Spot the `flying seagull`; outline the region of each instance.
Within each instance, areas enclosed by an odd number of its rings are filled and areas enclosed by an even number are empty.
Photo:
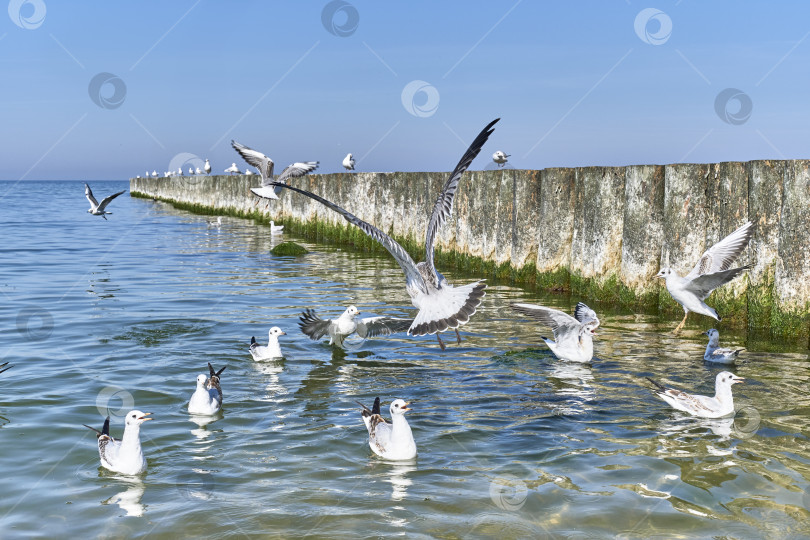
[[[737,349],[723,348],[719,347],[719,332],[715,329],[711,329],[704,333],[709,337],[709,342],[707,345],[704,355],[704,360],[710,362],[722,364],[734,364],[740,352],[746,349]]]
[[[139,436],[140,426],[143,422],[153,419],[148,417],[151,413],[146,413],[136,410],[132,410],[125,416],[125,429],[121,440],[116,440],[109,435],[110,417],[106,418],[101,431],[84,424],[83,425],[97,433],[99,454],[102,466],[112,471],[128,475],[137,475],[146,470],[147,463],[143,453]]]
[[[576,362],[590,362],[593,356],[593,336],[601,323],[593,310],[580,301],[575,308],[573,317],[561,311],[554,309],[532,304],[517,303],[511,304],[511,308],[517,312],[535,319],[552,328],[555,341],[542,337],[553,353],[558,359]]]
[[[278,339],[279,336],[287,334],[278,327],[273,327],[269,329],[268,346],[263,346],[256,342],[255,336],[251,337],[251,342],[249,350],[254,359],[258,361],[275,358],[282,358],[283,356]]]
[[[261,186],[258,188],[251,188],[251,192],[262,198],[273,199],[277,199],[281,189],[272,187],[273,181],[273,177],[274,163],[272,159],[260,152],[232,140],[232,146],[248,164],[256,167],[261,176]],[[302,176],[318,168],[319,162],[315,161],[308,162],[297,162],[285,168],[279,176],[276,182],[281,183],[286,183],[289,178],[298,177]]]
[[[728,416],[734,413],[733,399],[731,385],[738,383],[744,383],[744,379],[724,370],[716,376],[714,397],[689,394],[680,390],[666,387],[651,379],[647,378],[656,387],[655,394],[676,409],[687,413],[691,415],[706,418],[719,418]]]
[[[393,460],[409,460],[415,458],[418,453],[411,429],[405,417],[405,413],[411,410],[408,403],[401,399],[396,399],[390,404],[391,423],[387,422],[380,414],[380,398],[377,397],[371,410],[359,403],[363,409],[361,414],[369,434],[369,445],[373,452],[384,459]]]
[[[209,362],[208,364],[210,376],[208,377],[204,374],[199,374],[197,378],[197,386],[195,391],[191,397],[188,406],[188,412],[192,414],[205,415],[215,415],[220,409],[222,404],[223,396],[220,384],[220,376],[227,366],[216,372]]]
[[[504,152],[499,150],[494,153],[492,157],[494,162],[500,167],[503,167],[507,163],[508,159],[507,158],[511,156],[504,153]]]
[[[337,205],[319,196],[304,190],[276,182],[271,185],[290,189],[313,199],[342,215],[348,222],[358,227],[366,234],[378,242],[390,252],[405,273],[407,290],[415,307],[419,310],[407,334],[416,336],[436,334],[441,347],[446,348],[438,333],[451,329],[455,330],[458,344],[462,341],[457,328],[468,322],[470,317],[475,313],[485,294],[486,283],[481,281],[454,288],[434,267],[434,244],[438,229],[451,214],[454,198],[461,176],[478,154],[492,132],[497,119],[490,123],[480,132],[451,173],[436,201],[427,228],[425,244],[426,260],[416,264],[404,248],[381,230],[360,219]]]
[[[342,163],[343,167],[347,170],[354,170],[355,168],[355,161],[350,152],[344,159]]]
[[[750,265],[734,268],[729,268],[745,249],[753,234],[752,223],[749,221],[710,248],[703,254],[695,267],[684,277],[679,276],[675,271],[668,267],[662,268],[655,277],[665,279],[666,287],[674,300],[681,304],[685,312],[684,318],[674,331],[676,333],[682,329],[690,311],[709,316],[719,321],[721,320],[715,309],[708,306],[703,301],[713,290],[729,282],[742,272],[750,267]]]
[[[112,195],[105,197],[99,204],[94,196],[89,185],[85,182],[85,193],[86,197],[90,203],[91,207],[87,212],[102,217],[106,220],[105,214],[112,214],[112,212],[108,212],[105,210],[108,204],[115,198],[124,193],[126,190],[121,191]]]
[[[397,332],[406,332],[414,320],[389,317],[372,317],[359,319],[355,318],[359,313],[358,309],[352,305],[347,308],[337,319],[332,320],[319,318],[313,309],[307,309],[300,317],[299,325],[303,333],[313,340],[318,340],[327,334],[330,338],[330,345],[341,346],[346,338],[356,332],[362,338],[390,335]]]

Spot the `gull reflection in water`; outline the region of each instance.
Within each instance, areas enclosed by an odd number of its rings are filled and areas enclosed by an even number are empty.
[[[410,461],[392,463],[388,473],[388,480],[392,487],[391,500],[396,501],[400,501],[406,498],[408,489],[414,481],[408,476],[417,470],[416,461],[411,459]]]
[[[214,422],[222,417],[222,413],[220,409],[215,415],[207,416],[209,415],[201,415],[189,414],[189,421],[197,425],[197,429],[192,429],[191,432],[200,442],[206,439],[211,435],[211,431],[207,430],[207,425]]]
[[[594,378],[589,364],[585,364],[562,361],[556,361],[550,365],[552,366],[547,378],[552,382],[555,394],[568,400],[568,404],[562,404],[555,408],[556,412],[563,415],[576,414],[582,414],[591,409],[583,405],[594,400],[595,392],[592,383]]]
[[[279,396],[287,394],[288,390],[281,383],[280,375],[283,371],[285,361],[284,357],[279,359],[255,361],[254,365],[259,372],[266,376],[265,385],[267,393],[264,397],[260,398],[263,401],[277,401]]]
[[[128,488],[101,502],[104,504],[117,504],[121,509],[125,511],[127,516],[142,517],[145,511],[145,506],[140,502],[145,490],[145,486],[141,480],[135,477],[115,476],[114,479],[127,486]]]

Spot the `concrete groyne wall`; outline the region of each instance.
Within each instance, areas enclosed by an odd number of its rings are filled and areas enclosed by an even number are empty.
[[[453,215],[437,238],[437,266],[451,265],[476,272],[478,276],[507,278],[545,288],[569,290],[585,298],[683,313],[655,276],[661,266],[671,266],[683,276],[693,267],[705,249],[750,219],[755,227],[753,239],[739,262],[753,265],[748,273],[710,295],[708,302],[725,318],[723,323],[771,330],[775,335],[810,336],[810,160],[689,164],[476,171],[465,173],[456,196]],[[138,178],[130,180],[131,195],[160,199],[190,210],[280,221],[297,233],[354,244],[363,249],[379,248],[337,214],[310,199],[286,190],[266,208],[248,190],[257,184],[258,176],[236,176]],[[321,195],[390,234],[407,248],[417,261],[424,259],[423,244],[428,216],[448,173],[345,173],[309,176],[294,180],[294,185]]]

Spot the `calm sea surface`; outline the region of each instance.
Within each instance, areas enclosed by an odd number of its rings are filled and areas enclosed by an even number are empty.
[[[447,351],[441,352],[434,338],[395,337],[351,342],[345,352],[309,340],[298,330],[297,317],[305,307],[333,317],[353,303],[365,314],[413,315],[402,273],[391,257],[352,253],[349,249],[270,235],[269,228],[227,217],[220,228],[208,226],[207,219],[123,194],[110,205],[109,221],[88,214],[81,182],[0,182],[0,361],[15,365],[0,377],[0,538],[110,538],[405,537],[409,538],[540,537],[599,538],[805,538],[810,536],[809,353],[797,344],[763,340],[720,329],[723,345],[748,348],[733,371],[748,382],[735,387],[736,420],[700,421],[675,412],[651,393],[645,375],[709,395],[720,367],[703,364],[704,332],[714,322],[694,315],[681,338],[668,333],[679,321],[592,304],[603,320],[591,366],[556,361],[539,338],[550,331],[511,313],[510,301],[538,302],[570,312],[577,299],[491,283],[482,307],[463,330],[461,347],[446,333]],[[370,405],[378,394],[386,406],[396,397],[414,402],[409,419],[420,453],[414,462],[388,463],[372,455],[356,401]],[[149,471],[140,477],[124,477],[100,468],[95,435],[81,424],[100,426],[108,411],[113,417],[112,435],[122,434],[122,415],[132,407],[154,414],[141,430]],[[192,422],[185,406],[208,362],[228,367],[222,377],[224,411],[205,426]],[[285,330],[282,361],[254,362],[247,350],[252,334],[263,343],[274,324]],[[275,258],[268,251],[284,239],[302,242],[312,253],[298,258]],[[93,182],[97,199],[129,186],[124,182]],[[476,279],[440,268],[454,284]]]

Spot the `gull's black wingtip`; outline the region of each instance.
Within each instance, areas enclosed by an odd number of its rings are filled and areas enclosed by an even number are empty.
[[[110,416],[107,416],[103,425],[102,432],[101,430],[102,435],[106,435],[109,436],[110,430]]]
[[[373,415],[374,414],[379,415],[381,414],[380,403],[380,398],[376,397],[371,411]]]

